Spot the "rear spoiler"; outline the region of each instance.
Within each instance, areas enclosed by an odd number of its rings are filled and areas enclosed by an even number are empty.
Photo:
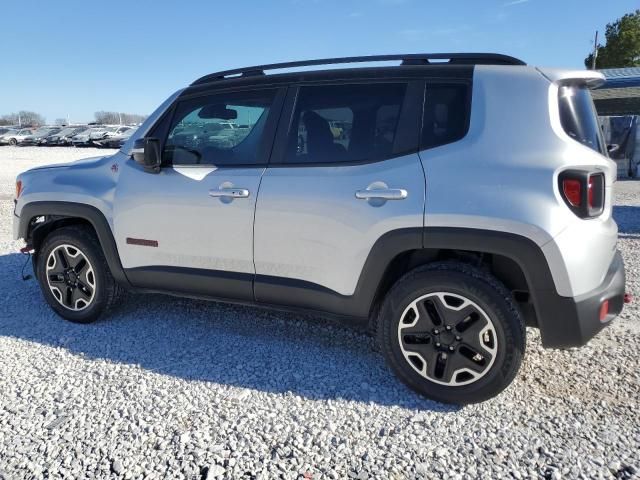
[[[537,68],[538,71],[551,82],[559,85],[578,84],[585,84],[589,89],[594,89],[599,87],[605,83],[605,76],[599,72],[592,70],[568,70],[548,68]]]

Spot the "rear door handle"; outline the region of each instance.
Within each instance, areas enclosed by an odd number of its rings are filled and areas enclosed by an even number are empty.
[[[408,192],[404,189],[396,189],[388,188],[386,189],[369,189],[359,190],[355,192],[355,197],[358,199],[362,199],[366,200],[373,199],[396,200],[402,200],[408,197]]]
[[[250,194],[249,189],[239,188],[222,188],[216,189],[209,190],[209,196],[214,197],[242,198],[248,198]]]

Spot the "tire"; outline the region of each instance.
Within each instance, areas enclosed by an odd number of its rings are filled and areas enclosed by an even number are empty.
[[[506,287],[491,275],[479,269],[460,262],[438,262],[418,268],[408,273],[393,286],[383,301],[376,322],[378,342],[388,364],[401,381],[417,392],[436,401],[460,405],[480,402],[496,396],[510,384],[518,372],[525,350],[526,338],[525,325],[519,310]]]
[[[98,240],[90,228],[83,226],[70,226],[54,230],[44,239],[36,260],[36,275],[45,300],[58,315],[72,322],[79,323],[91,323],[110,310],[123,292],[112,276]]]
[[[18,145],[17,144],[17,140],[15,138],[11,138],[9,141],[9,145],[14,146]]]

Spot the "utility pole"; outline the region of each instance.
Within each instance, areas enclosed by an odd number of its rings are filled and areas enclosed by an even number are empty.
[[[591,69],[594,70],[596,69],[596,63],[598,52],[598,32],[596,29],[594,43],[594,48],[593,52],[592,59]]]

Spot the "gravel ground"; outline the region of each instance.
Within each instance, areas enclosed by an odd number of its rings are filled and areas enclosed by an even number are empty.
[[[635,478],[640,470],[640,336],[638,303],[627,307],[619,319],[584,348],[565,351],[542,350],[538,333],[528,329],[528,351],[521,371],[510,389],[491,401],[459,409],[420,399],[395,380],[369,338],[354,330],[299,316],[155,295],[129,296],[112,318],[87,326],[70,324],[55,316],[44,303],[35,282],[19,279],[25,257],[15,253],[19,245],[11,239],[12,202],[4,196],[0,201],[0,286],[3,297],[0,313],[0,478],[341,478]],[[620,245],[628,271],[628,291],[640,294],[640,182],[617,182],[615,215],[620,224]],[[1,147],[0,193],[12,193],[14,173],[32,165],[94,155],[88,150]]]

